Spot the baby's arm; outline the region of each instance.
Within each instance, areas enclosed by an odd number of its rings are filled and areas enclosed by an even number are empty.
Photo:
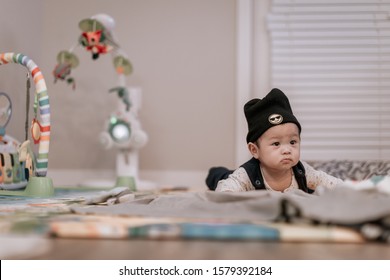
[[[256,189],[252,186],[252,185],[248,176],[244,168],[241,167],[237,169],[226,179],[218,181],[217,187],[214,191],[221,192],[233,192],[248,191]]]
[[[302,162],[304,166],[306,175],[307,183],[308,188],[315,190],[317,186],[322,186],[329,189],[333,189],[339,185],[343,184],[343,180],[340,179],[330,175],[322,171],[318,170],[316,170],[311,166],[305,162]]]

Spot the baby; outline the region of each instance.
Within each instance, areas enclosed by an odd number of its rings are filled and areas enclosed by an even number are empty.
[[[342,184],[342,180],[329,175],[322,171],[318,171],[305,162],[300,161],[301,126],[297,119],[293,114],[288,98],[281,90],[274,88],[262,99],[253,99],[246,103],[244,107],[244,111],[248,126],[248,131],[246,139],[248,148],[253,157],[234,171],[223,167],[214,167],[210,169],[206,181],[207,186],[212,190],[223,192],[252,191],[250,190],[264,189],[272,191],[286,192],[295,189],[300,189],[308,193],[314,192],[315,188],[320,185],[327,188],[333,188],[337,185]]]

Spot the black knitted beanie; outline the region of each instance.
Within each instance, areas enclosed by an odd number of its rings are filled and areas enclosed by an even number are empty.
[[[298,127],[301,133],[301,125],[293,114],[288,98],[281,90],[274,88],[262,99],[256,98],[249,101],[244,105],[244,111],[248,126],[248,133],[246,139],[247,143],[252,142],[256,142],[259,137],[267,130],[273,126],[285,123],[295,123]]]

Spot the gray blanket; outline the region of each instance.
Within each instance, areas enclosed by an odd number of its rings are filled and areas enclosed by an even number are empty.
[[[368,239],[390,242],[390,196],[383,193],[360,191],[344,187],[340,187],[331,191],[322,190],[320,195],[310,195],[298,190],[287,193],[283,193],[264,191],[257,191],[237,193],[220,193],[210,191],[155,195],[137,198],[127,202],[108,206],[98,206],[80,207],[76,206],[72,207],[72,211],[79,214],[90,214],[126,216],[166,217],[226,220],[233,222],[271,222],[280,221],[293,223],[331,224],[352,227],[359,231]]]

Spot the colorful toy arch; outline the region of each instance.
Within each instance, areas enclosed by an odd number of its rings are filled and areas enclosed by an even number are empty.
[[[51,179],[47,177],[49,147],[50,141],[50,107],[49,98],[45,81],[42,73],[38,66],[30,58],[23,54],[9,52],[11,53],[0,53],[0,65],[11,63],[19,64],[27,68],[34,82],[36,92],[34,100],[34,118],[31,129],[31,133],[34,143],[39,143],[38,152],[36,159],[33,164],[35,172],[28,180],[26,188],[22,191],[14,191],[0,190],[0,195],[18,195],[41,196],[48,196],[52,195],[54,191]],[[38,114],[38,108],[39,110],[39,117]]]

